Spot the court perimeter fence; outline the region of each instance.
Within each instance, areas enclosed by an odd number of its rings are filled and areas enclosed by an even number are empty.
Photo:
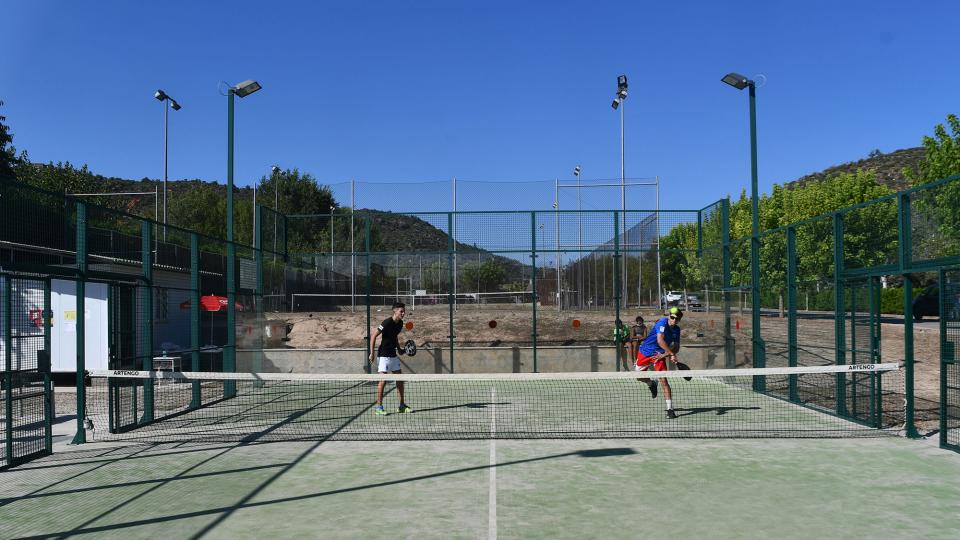
[[[182,371],[270,371],[267,350],[283,344],[271,326],[294,307],[301,313],[360,313],[356,345],[332,352],[359,371],[365,366],[370,334],[391,298],[411,303],[411,309],[440,314],[446,335],[422,344],[432,372],[617,370],[623,365],[621,335],[613,331],[614,320],[631,321],[635,312],[662,313],[666,291],[681,291],[679,303],[688,308],[687,334],[709,351],[702,367],[764,367],[862,364],[881,362],[881,295],[890,282],[903,283],[905,392],[868,387],[840,373],[830,393],[830,410],[841,416],[872,422],[861,415],[879,400],[905,400],[903,418],[884,418],[880,424],[901,423],[909,435],[916,435],[913,336],[913,278],[922,274],[950,272],[960,264],[960,177],[952,177],[762,233],[757,239],[760,281],[756,289],[751,282],[751,237],[733,237],[729,199],[695,210],[594,210],[403,212],[339,209],[321,215],[286,215],[258,205],[253,245],[225,241],[8,180],[0,180],[0,267],[4,272],[3,342],[5,408],[4,439],[10,442],[18,373],[48,373],[50,324],[70,325],[77,339],[68,362],[77,370],[77,404],[81,419],[85,402],[83,372],[93,360],[85,344],[87,287],[107,288],[109,369],[155,369],[159,358]],[[956,287],[941,287],[941,384],[939,417],[944,446],[956,448],[960,406],[955,352],[960,298],[946,296]],[[490,341],[476,333],[476,312],[516,314],[511,340]],[[73,317],[54,315],[48,293],[52,283],[67,281],[74,289]],[[474,349],[489,357],[504,346],[511,349],[510,361],[480,365],[468,363]],[[600,324],[606,337],[576,338],[574,320]],[[545,354],[575,345],[612,349],[612,358],[595,353]],[[802,401],[802,389],[754,389]],[[44,346],[16,346],[28,334]],[[150,421],[152,412],[144,405],[136,421]],[[760,310],[752,316],[753,291],[758,290]],[[149,404],[151,388],[145,384],[140,401]],[[236,391],[226,383],[221,399]]]

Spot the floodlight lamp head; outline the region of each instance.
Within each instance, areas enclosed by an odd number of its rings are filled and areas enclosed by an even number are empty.
[[[611,104],[612,108],[615,110],[617,110],[620,104],[620,100],[618,99],[614,99]]]
[[[624,74],[618,76],[617,82],[618,86],[618,90],[622,90],[625,91],[628,87],[626,74],[625,76]]]
[[[158,100],[162,101],[168,98],[168,96],[161,90],[159,89],[155,92],[154,97]]]
[[[739,90],[743,90],[749,86],[753,86],[754,82],[746,77],[737,73],[731,72],[724,76],[721,81]]]
[[[232,92],[239,97],[243,98],[261,89],[262,87],[257,81],[251,80],[246,80],[231,88]]]
[[[280,167],[276,165],[273,165],[271,168],[271,172],[275,174],[279,172],[280,172]]]
[[[578,165],[577,165],[574,170],[574,175],[579,177],[581,172],[581,167]]]
[[[176,101],[171,99],[171,108],[176,111],[180,110],[182,108]]]

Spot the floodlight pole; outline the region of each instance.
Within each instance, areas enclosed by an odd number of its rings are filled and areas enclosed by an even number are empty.
[[[752,217],[751,246],[751,302],[752,312],[751,316],[752,332],[752,359],[753,367],[765,367],[765,362],[760,323],[760,290],[759,253],[760,249],[759,232],[758,174],[757,155],[756,100],[755,82],[737,73],[729,73],[720,80],[739,90],[748,89],[749,97],[750,129],[751,173],[751,211]],[[762,391],[764,387],[760,377],[754,383],[754,389]]]
[[[233,88],[228,88],[227,93],[228,100],[227,137],[227,183],[226,206],[226,241],[233,243],[233,238],[234,219],[233,212],[234,168],[234,112],[235,94]]]
[[[760,290],[759,253],[760,249],[759,238],[758,174],[756,111],[756,101],[755,82],[749,81],[750,134],[751,154],[751,195],[752,217],[751,254],[751,277],[753,362],[754,367],[765,367],[765,360],[762,356],[762,337],[760,323]]]
[[[555,259],[557,266],[557,306],[558,312],[562,311],[562,298],[561,275],[561,268],[560,239],[559,189],[559,179],[555,177],[555,201],[554,205],[555,209],[556,245],[557,250]]]
[[[580,262],[578,272],[578,288],[579,308],[583,309],[583,258],[582,251],[583,247],[582,240],[582,213],[581,190],[581,179],[582,169],[578,164],[575,169],[575,174],[577,178],[577,191],[578,213],[578,258]]]
[[[165,98],[164,103],[164,166],[163,193],[163,222],[164,226],[163,235],[164,241],[166,241],[167,209],[168,173],[168,120],[170,105]]]
[[[153,96],[164,104],[164,166],[163,189],[163,216],[162,221],[164,226],[163,231],[163,239],[166,240],[167,210],[168,160],[168,128],[169,110],[171,107],[178,111],[181,107],[177,102],[162,90],[157,90]],[[155,220],[159,217],[155,215]]]
[[[625,196],[625,165],[624,108],[625,96],[620,98],[620,104],[619,108],[620,112],[620,169],[621,177],[620,181],[621,199],[621,234],[624,244],[626,244],[626,219]],[[626,258],[624,258],[624,263],[622,269],[623,274],[622,279],[622,294],[625,305],[628,299],[626,294],[627,290],[627,269]]]
[[[235,372],[236,347],[236,332],[235,328],[236,320],[235,306],[236,298],[236,285],[235,274],[236,248],[234,242],[234,208],[233,204],[234,180],[234,109],[235,95],[234,90],[231,86],[227,92],[228,101],[227,144],[227,188],[226,211],[226,238],[227,242],[226,279],[227,304],[226,315],[226,341],[223,357],[223,372]],[[235,390],[235,385],[227,383],[224,388],[224,397],[233,397]]]

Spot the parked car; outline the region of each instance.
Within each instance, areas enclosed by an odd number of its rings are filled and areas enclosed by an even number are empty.
[[[928,316],[940,316],[939,288],[938,284],[932,284],[926,288],[918,295],[913,299],[913,313],[915,321],[922,321],[923,317]]]
[[[663,307],[670,306],[674,306],[679,304],[683,298],[683,293],[679,291],[667,291],[664,295],[661,300],[661,304]]]
[[[685,304],[687,309],[695,309],[702,308],[703,304],[700,300],[698,296],[690,294],[691,295],[687,295]]]

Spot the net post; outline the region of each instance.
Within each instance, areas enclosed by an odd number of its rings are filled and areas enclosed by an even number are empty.
[[[914,384],[914,354],[913,313],[913,285],[910,274],[904,274],[904,362],[905,396],[905,423],[904,427],[906,436],[910,438],[916,438],[920,437],[915,425],[914,410],[915,405]],[[941,401],[945,397],[941,395]]]
[[[731,305],[731,296],[730,292],[731,282],[730,224],[730,202],[729,197],[721,200],[722,270],[722,297],[724,324],[724,351],[726,368],[732,368],[736,367],[735,342],[732,333],[731,315],[730,311]]]
[[[456,249],[454,230],[454,212],[448,212],[448,299],[448,308],[449,312],[448,316],[449,364],[450,373],[455,373],[454,364],[454,352],[455,334],[454,315],[455,301],[453,284],[455,277],[455,271],[454,260]]]
[[[620,211],[614,211],[614,252],[612,264],[613,268],[615,319],[614,334],[616,371],[620,371],[623,349],[621,345],[621,331],[617,324],[621,316],[620,312],[621,292],[619,258],[620,260],[620,237],[619,233]]]
[[[77,430],[71,444],[81,444],[86,443],[86,433],[84,423],[86,415],[85,360],[85,346],[84,321],[85,317],[81,316],[76,319],[76,347],[77,369],[76,376]],[[87,275],[87,226],[86,207],[85,203],[76,201],[76,304],[78,313],[84,313],[85,289],[85,282]]]
[[[835,212],[832,217],[833,231],[834,294],[835,338],[835,365],[842,365],[846,364],[845,345],[845,326],[846,314],[844,290],[845,286],[843,278],[844,266],[843,217],[841,213]],[[846,416],[846,378],[842,372],[837,372],[836,377],[836,397],[835,408],[837,415]]]
[[[141,302],[141,336],[139,340],[141,357],[141,370],[152,371],[153,341],[153,295],[152,224],[147,220],[141,220],[141,229],[142,247],[141,251],[142,271],[140,288]],[[143,414],[140,422],[148,423],[154,420],[153,393],[153,381],[147,378],[143,383]]]
[[[197,233],[190,233],[190,280],[191,354],[191,371],[200,371],[200,344],[201,338],[200,291],[200,259],[199,238]],[[198,408],[201,404],[201,394],[199,381],[192,381],[192,395],[191,408]]]
[[[878,363],[882,361],[882,356],[880,352],[881,342],[881,285],[879,277],[875,277],[871,279],[870,295],[871,301],[870,318],[871,342],[870,346],[872,358],[871,363]],[[875,373],[871,375],[871,414],[876,423],[876,427],[882,427],[882,399],[881,384],[882,374]]]
[[[795,226],[789,226],[786,230],[786,245],[787,267],[786,277],[787,301],[787,327],[788,349],[788,367],[797,367],[798,357],[797,326],[796,299],[797,286],[796,231]],[[797,376],[789,376],[789,399],[795,402],[799,401],[797,382]]]
[[[532,276],[531,280],[532,294],[532,350],[533,372],[538,372],[537,345],[537,306],[538,298],[536,280],[537,265],[536,264],[537,254],[536,231],[537,226],[536,219],[536,211],[530,212],[531,218],[531,258]]]

